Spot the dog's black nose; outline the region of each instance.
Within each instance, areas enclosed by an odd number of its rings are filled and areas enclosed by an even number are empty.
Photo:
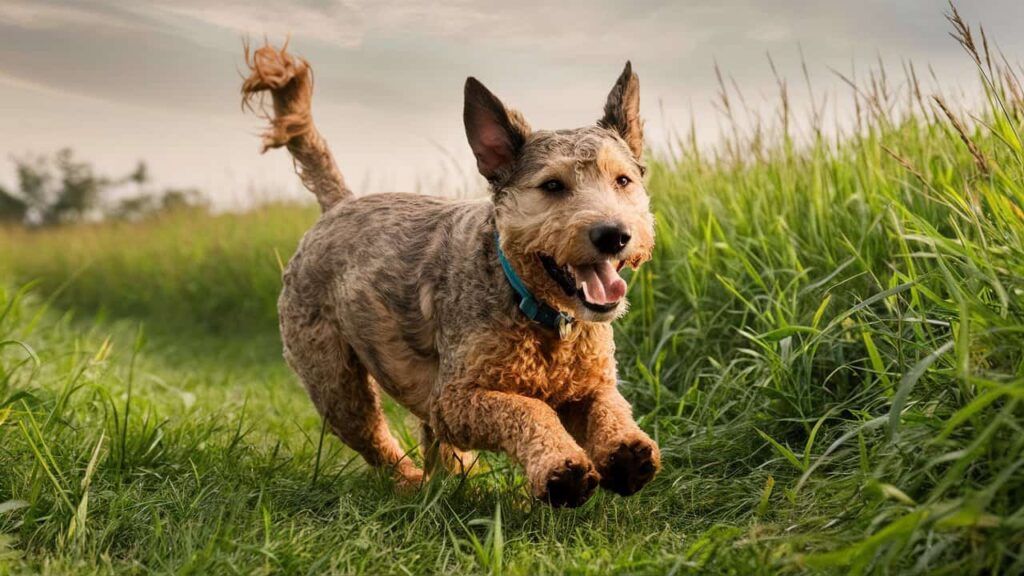
[[[590,229],[589,234],[589,238],[596,248],[603,254],[614,255],[622,251],[628,244],[631,238],[628,230],[620,224],[599,224]]]

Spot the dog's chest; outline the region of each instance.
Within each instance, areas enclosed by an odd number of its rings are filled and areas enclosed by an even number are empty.
[[[489,350],[488,359],[476,364],[487,372],[482,379],[486,386],[539,399],[553,405],[579,399],[600,386],[615,382],[614,348],[609,335],[602,332],[590,331],[568,341],[539,337],[525,333],[519,338],[506,340]]]

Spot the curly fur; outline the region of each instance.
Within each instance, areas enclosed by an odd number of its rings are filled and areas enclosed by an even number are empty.
[[[262,136],[262,152],[285,145],[294,159],[296,170],[305,187],[314,193],[323,210],[327,210],[336,203],[352,196],[326,143],[313,124],[311,109],[313,86],[312,70],[305,60],[287,54],[287,45],[278,50],[268,45],[260,48],[250,55],[249,45],[245,45],[245,61],[251,73],[242,85],[242,106],[251,110],[259,107],[262,115],[270,120],[272,126]],[[264,111],[260,96],[268,90],[272,95],[274,113],[272,117]]]
[[[655,237],[643,183],[637,79],[628,66],[611,92],[601,125],[572,130],[533,131],[519,113],[510,110],[474,79],[466,83],[466,129],[481,171],[491,181],[492,197],[481,201],[460,201],[410,194],[351,195],[311,119],[312,74],[308,64],[284,51],[264,46],[248,62],[252,73],[242,86],[245,101],[269,90],[275,106],[265,146],[285,146],[294,156],[304,182],[316,195],[325,213],[304,237],[285,270],[279,308],[284,354],[332,431],[373,465],[390,467],[400,483],[417,484],[425,475],[400,448],[388,429],[378,400],[380,387],[422,421],[427,466],[444,464],[463,472],[474,460],[468,449],[504,450],[524,467],[533,495],[557,505],[577,506],[588,498],[597,484],[626,496],[649,482],[661,464],[658,447],[634,422],[629,405],[618,391],[611,321],[625,312],[625,301],[612,310],[597,313],[563,291],[544,271],[537,254],[547,254],[564,263],[588,263],[599,257],[587,234],[592,226],[613,221],[631,230],[632,240],[617,258],[636,268],[650,257]],[[517,309],[514,294],[499,265],[494,240],[499,232],[503,250],[528,287],[548,304],[577,316],[576,328],[565,339],[525,318]],[[560,177],[572,191],[554,196],[538,188],[543,181]]]

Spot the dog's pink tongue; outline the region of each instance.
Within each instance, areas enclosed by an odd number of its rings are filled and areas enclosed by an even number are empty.
[[[578,267],[574,270],[578,281],[583,288],[584,296],[588,302],[601,305],[617,302],[625,295],[627,287],[625,281],[620,277],[615,269],[608,260],[597,264]]]

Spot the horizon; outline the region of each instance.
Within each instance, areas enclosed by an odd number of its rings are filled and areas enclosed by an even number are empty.
[[[960,89],[976,80],[975,67],[948,33],[946,1],[914,0],[893,7],[879,0],[855,7],[832,1],[806,6],[795,0],[674,3],[654,0],[628,11],[617,3],[565,3],[542,10],[542,4],[480,6],[452,0],[425,7],[403,1],[372,7],[368,2],[288,2],[254,9],[235,2],[212,8],[197,2],[72,2],[12,0],[0,5],[0,120],[8,136],[0,145],[0,185],[16,185],[11,156],[50,153],[67,146],[105,175],[127,173],[142,159],[159,187],[196,187],[219,208],[240,208],[260,199],[307,198],[284,152],[257,153],[262,120],[239,109],[243,38],[289,41],[290,51],[309,59],[317,76],[313,113],[345,176],[357,193],[412,189],[440,193],[436,183],[479,183],[461,124],[462,85],[466,76],[477,76],[508,105],[521,110],[535,128],[565,128],[594,122],[624,61],[631,60],[641,80],[641,109],[646,122],[648,148],[664,153],[674,133],[688,132],[692,118],[697,140],[708,147],[717,141],[723,116],[714,109],[718,88],[715,66],[742,89],[751,110],[768,115],[777,104],[777,90],[767,53],[788,83],[793,110],[810,110],[801,67],[804,61],[818,100],[828,92],[836,123],[844,122],[842,81],[832,72],[867,71],[881,61],[894,71],[902,61],[933,69],[941,88]],[[957,7],[969,23],[985,25],[990,41],[1016,64],[1024,42],[1013,29],[1024,13],[1024,5],[1006,0],[987,0]]]

